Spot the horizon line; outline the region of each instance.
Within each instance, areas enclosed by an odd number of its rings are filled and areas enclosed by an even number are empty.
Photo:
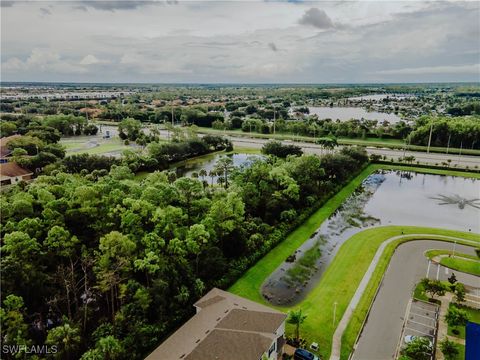
[[[410,85],[433,84],[476,84],[480,85],[480,81],[437,81],[415,82],[324,82],[326,83],[318,82],[240,82],[115,82],[65,81],[0,81],[0,87],[6,84],[86,84],[109,85],[184,85],[246,85],[268,85],[272,86],[273,85],[277,86],[282,85],[303,85],[307,86],[326,85]]]

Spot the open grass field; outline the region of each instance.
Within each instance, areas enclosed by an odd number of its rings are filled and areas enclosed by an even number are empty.
[[[387,245],[383,256],[342,338],[342,358],[347,358],[352,348],[385,270],[396,247],[402,242],[417,239],[419,233],[421,239],[449,240],[445,236],[452,236],[480,242],[480,236],[476,234],[437,229],[405,226],[390,226],[369,229],[356,234],[344,243],[317,285],[302,302],[293,308],[301,308],[309,315],[301,329],[302,337],[320,344],[319,354],[324,358],[329,358],[332,336],[339,320],[342,316],[364,274],[381,243],[390,238],[402,234],[410,236]],[[261,285],[274,270],[319,227],[322,222],[329,217],[368,175],[379,169],[407,170],[446,175],[480,178],[479,174],[440,170],[424,169],[406,166],[386,166],[373,164],[369,166],[285,239],[244,274],[228,291],[268,305],[260,293]],[[337,321],[333,325],[333,312],[334,302],[337,302]],[[275,307],[280,310],[287,311],[291,309],[287,307]],[[291,333],[292,328],[287,325],[287,333]]]
[[[65,146],[67,155],[84,153],[91,154],[102,154],[122,151],[128,149],[133,149],[133,147],[124,144],[121,139],[114,138],[106,140],[100,139],[97,137],[83,137],[79,138],[71,138],[61,139],[60,142],[61,145]],[[95,146],[91,146],[88,142],[93,140],[97,141],[99,145]]]

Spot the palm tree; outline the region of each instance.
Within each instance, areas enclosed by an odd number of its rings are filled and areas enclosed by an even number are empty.
[[[205,169],[201,169],[199,172],[199,176],[203,179],[201,180],[204,181],[206,176],[208,175],[206,170]]]
[[[230,172],[234,169],[233,162],[232,158],[227,156],[222,156],[217,162],[215,165],[215,169],[218,175],[221,175],[223,178],[223,182],[226,190],[227,187],[228,189],[228,177]]]
[[[211,184],[213,187],[214,178],[217,174],[216,170],[212,169],[213,170],[210,170],[208,174],[211,178]]]
[[[297,341],[300,340],[300,336],[299,332],[300,326],[303,323],[307,316],[303,314],[302,309],[297,309],[299,310],[293,310],[289,312],[287,321],[290,325],[291,324],[295,325],[295,337]]]
[[[81,342],[80,331],[78,328],[70,326],[70,324],[66,323],[52,329],[48,333],[46,343],[48,345],[56,345],[60,347],[58,356],[59,355],[66,359],[70,359],[71,355]]]

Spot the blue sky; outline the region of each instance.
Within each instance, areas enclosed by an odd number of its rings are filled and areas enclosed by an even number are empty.
[[[154,82],[186,82],[209,83],[227,82],[254,83],[321,83],[479,81],[480,61],[480,6],[478,2],[362,1],[173,1],[64,1],[55,2],[33,1],[2,1],[1,16],[1,73],[3,81]]]

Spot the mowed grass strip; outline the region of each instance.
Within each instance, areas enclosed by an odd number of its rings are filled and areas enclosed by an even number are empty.
[[[440,264],[455,270],[472,274],[480,277],[480,260],[478,256],[474,255],[455,252],[455,257],[450,256],[454,255],[452,250],[428,250],[425,254],[430,260],[438,256],[441,256],[440,260]]]
[[[441,258],[440,263],[442,265],[457,271],[468,273],[473,275],[480,276],[480,261],[466,258],[463,258],[456,255],[455,257],[447,257]]]
[[[432,250],[428,250],[425,254],[429,259],[432,259],[437,256],[444,255],[452,255],[453,251],[451,250],[436,249]],[[475,260],[480,261],[478,256],[469,254],[467,254],[456,252],[455,254],[460,257]]]

